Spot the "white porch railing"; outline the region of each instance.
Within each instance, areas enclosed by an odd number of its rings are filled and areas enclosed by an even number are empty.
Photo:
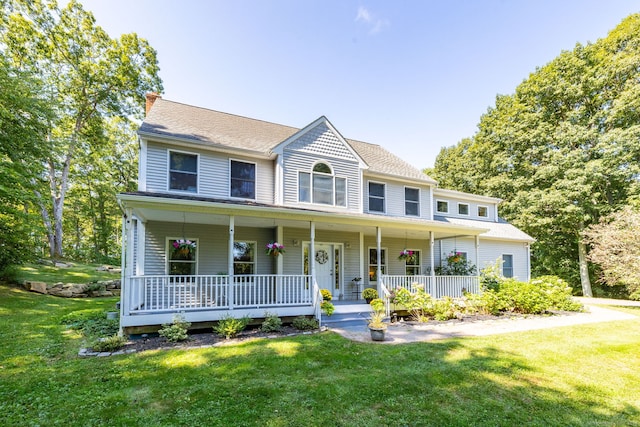
[[[390,296],[391,296],[390,292],[386,286],[385,285],[385,284],[383,280],[380,285],[382,296],[382,300],[384,301],[385,309],[385,315],[386,317],[390,317],[391,312],[390,307]]]
[[[311,282],[311,276],[305,275],[235,275],[232,284],[228,275],[199,275],[179,276],[159,275],[157,276],[136,276],[129,278],[123,298],[123,314],[127,315],[174,311],[217,310],[231,310],[235,308],[259,308],[310,305],[314,303],[314,287]]]
[[[441,298],[446,296],[453,297],[463,297],[463,292],[480,293],[479,276],[428,276],[424,275],[418,276],[394,275],[382,275],[382,284],[387,289],[392,291],[397,288],[404,288],[414,293],[414,284],[418,284],[423,285],[426,292],[435,298]]]

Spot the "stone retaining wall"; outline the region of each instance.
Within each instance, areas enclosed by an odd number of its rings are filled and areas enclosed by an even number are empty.
[[[23,286],[26,290],[38,293],[70,298],[97,297],[106,297],[119,296],[121,291],[121,282],[119,278],[113,280],[103,281],[87,284],[75,284],[69,283],[65,284],[61,282],[53,284],[46,284],[45,282],[31,281],[24,281]]]

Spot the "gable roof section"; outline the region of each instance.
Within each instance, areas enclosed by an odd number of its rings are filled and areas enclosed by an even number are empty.
[[[359,155],[343,137],[324,115],[322,116],[298,132],[276,146],[271,151],[277,154],[283,154],[283,151],[288,149],[305,152],[312,154],[318,154],[359,162],[361,167],[366,168],[367,164],[362,159]]]
[[[236,150],[240,152],[253,152],[262,156],[268,156],[282,144],[292,140],[295,135],[310,129],[322,122],[326,123],[338,138],[346,142],[363,167],[368,169],[367,173],[372,174],[420,181],[431,184],[436,184],[434,180],[410,164],[378,145],[344,138],[339,133],[324,116],[302,129],[244,117],[157,98],[138,131],[140,136],[176,139],[220,149]]]
[[[138,131],[140,135],[145,136],[155,135],[188,140],[210,146],[253,151],[263,154],[268,152],[274,146],[298,131],[296,128],[281,125],[179,103],[158,98],[149,112]]]

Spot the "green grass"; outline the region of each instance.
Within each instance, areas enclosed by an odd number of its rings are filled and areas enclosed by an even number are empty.
[[[87,283],[102,280],[111,280],[120,278],[120,274],[113,273],[95,270],[103,264],[85,264],[69,262],[70,267],[66,268],[56,267],[50,265],[32,264],[27,264],[17,267],[16,281],[22,284],[25,280],[34,281],[39,281],[51,284],[60,282],[67,283]]]
[[[0,287],[0,417],[3,425],[122,425],[171,426],[175,425],[250,426],[640,426],[640,320],[576,326],[548,330],[403,345],[380,345],[352,342],[332,333],[263,340],[206,349],[155,351],[105,358],[76,358],[81,336],[64,330],[59,318],[73,311],[111,306],[115,299],[77,300],[31,294],[14,288]],[[639,309],[624,309],[640,316]]]

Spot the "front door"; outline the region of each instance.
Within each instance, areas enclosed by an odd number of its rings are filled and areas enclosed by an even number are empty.
[[[313,254],[315,266],[316,280],[320,289],[327,289],[333,294],[335,293],[334,286],[335,282],[334,271],[334,254],[333,245],[325,244],[315,244],[315,254]]]

